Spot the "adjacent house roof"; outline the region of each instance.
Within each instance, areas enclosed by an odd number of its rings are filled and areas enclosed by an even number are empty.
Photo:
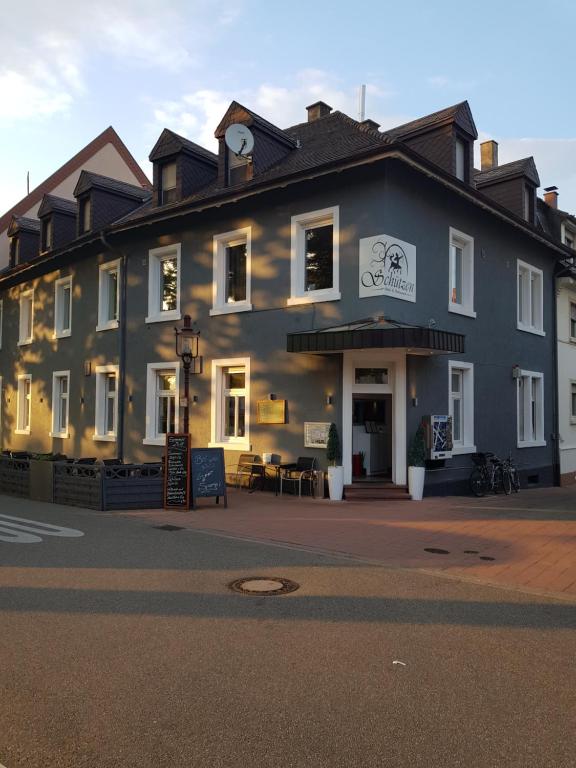
[[[453,122],[475,139],[479,137],[469,105],[466,100],[457,104],[402,125],[386,131],[386,135],[392,139],[404,139],[417,134],[426,132],[434,128]]]
[[[201,146],[179,135],[168,129],[164,129],[149,156],[149,160],[152,162],[183,152],[190,154],[213,164],[217,164],[218,160],[218,156]]]
[[[475,171],[474,180],[477,187],[481,187],[487,184],[495,183],[524,175],[536,186],[540,186],[540,182],[534,159],[531,155],[530,157],[522,159],[505,164],[483,171]]]
[[[83,193],[94,187],[127,197],[134,198],[144,201],[150,198],[151,194],[150,190],[95,173],[83,170],[80,175],[74,191],[75,198],[79,196]]]
[[[38,218],[41,218],[46,215],[53,212],[59,212],[71,215],[76,215],[77,211],[77,203],[73,201],[53,195],[47,194],[43,196],[42,202],[38,210]]]
[[[150,187],[150,182],[136,161],[111,125],[75,155],[53,174],[40,184],[8,211],[0,217],[0,232],[5,231],[14,215],[21,215],[28,211],[35,205],[40,202],[44,194],[48,193],[58,186],[108,144],[112,144],[126,164],[143,186]]]

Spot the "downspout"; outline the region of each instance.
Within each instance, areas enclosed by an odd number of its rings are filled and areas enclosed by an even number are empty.
[[[553,481],[555,486],[560,486],[561,469],[560,460],[560,434],[559,411],[559,382],[558,359],[558,328],[557,289],[557,280],[560,275],[555,267],[553,275],[552,288],[553,328],[553,374],[554,378],[553,411],[553,422],[554,426],[553,443]]]
[[[122,250],[121,255],[119,318],[119,348],[118,352],[119,368],[118,393],[117,456],[120,462],[124,462],[125,407],[126,354],[127,322],[127,314],[126,310],[127,300],[127,255]],[[100,231],[100,240],[108,251],[113,252],[112,246],[107,240],[104,231]]]

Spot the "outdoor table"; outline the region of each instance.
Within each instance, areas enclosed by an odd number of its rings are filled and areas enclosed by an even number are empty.
[[[263,472],[254,473],[253,478],[261,478],[261,490],[265,490],[265,479],[267,470],[274,470],[274,486],[275,496],[278,496],[279,492],[281,474],[283,470],[294,466],[293,463],[276,464],[260,462],[243,462],[243,466],[254,468],[262,468]],[[252,493],[257,489],[253,486],[248,493]]]

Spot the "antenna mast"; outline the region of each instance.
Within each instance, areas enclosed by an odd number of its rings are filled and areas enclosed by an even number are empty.
[[[360,85],[359,91],[358,114],[358,118],[360,122],[364,121],[365,117],[365,105],[366,89],[366,85]]]

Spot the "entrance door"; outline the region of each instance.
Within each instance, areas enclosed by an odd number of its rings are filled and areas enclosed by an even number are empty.
[[[352,480],[356,482],[362,480],[392,480],[392,394],[353,394],[352,453]]]

